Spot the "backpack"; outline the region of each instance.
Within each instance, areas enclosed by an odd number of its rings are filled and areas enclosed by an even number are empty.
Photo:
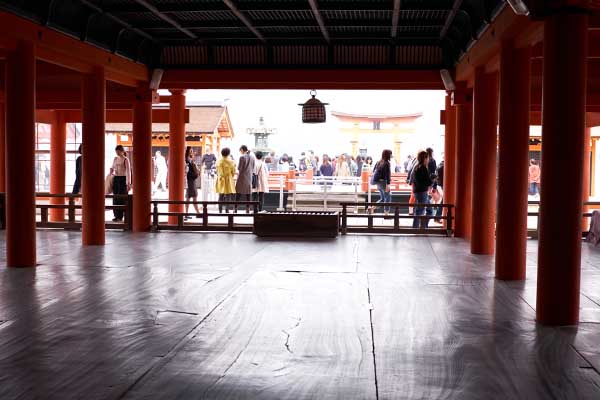
[[[371,176],[370,183],[371,185],[375,185],[381,178],[380,177],[379,162],[377,162],[374,167],[373,172]]]

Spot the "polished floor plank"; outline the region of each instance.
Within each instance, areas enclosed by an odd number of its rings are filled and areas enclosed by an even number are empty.
[[[428,398],[469,399],[533,399],[562,398],[593,399],[600,395],[600,376],[590,373],[580,366],[589,367],[572,347],[567,339],[554,329],[536,326],[532,309],[516,300],[502,283],[458,286],[454,285],[428,285],[417,288],[404,285],[381,276],[369,276],[374,312],[374,334],[380,399],[423,399]]]
[[[126,398],[276,399],[308,399],[375,398],[375,386],[366,279],[363,275],[274,272],[261,271],[256,273],[243,288],[211,315],[185,346],[141,382]]]

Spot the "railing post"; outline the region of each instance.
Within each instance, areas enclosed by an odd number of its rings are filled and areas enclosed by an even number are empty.
[[[184,223],[184,218],[185,214],[183,213],[179,213],[177,216],[177,225],[179,230],[182,230]]]
[[[361,180],[361,190],[364,192],[368,192],[369,190],[369,176],[370,174],[368,170],[364,170],[362,171],[361,172],[360,178]]]
[[[282,175],[280,175],[279,178],[280,187],[279,200],[279,209],[278,207],[277,211],[284,211],[283,205],[284,189],[283,190],[284,184],[284,179]]]
[[[6,204],[5,199],[6,201],[5,193],[0,193],[0,229],[5,230],[6,228]]]
[[[154,201],[152,202],[153,206],[153,226],[154,230],[158,230],[159,226],[159,220],[158,207],[158,203]]]
[[[327,211],[328,211],[328,183],[326,179],[324,187],[324,210]]]
[[[296,185],[294,182],[291,187],[292,187],[292,194],[293,198],[292,207],[292,211],[296,211]]]
[[[44,206],[41,206],[41,221],[43,224],[47,224],[48,222],[48,208]]]
[[[125,219],[125,225],[124,230],[127,230],[132,231],[133,229],[133,195],[129,194],[127,194],[126,204]]]
[[[398,231],[400,227],[399,214],[399,208],[400,207],[396,206],[394,208],[394,230],[397,231]]]
[[[453,220],[452,205],[448,205],[446,208],[446,233],[448,237],[452,237],[453,227]]]
[[[229,214],[229,213],[227,214],[228,220],[228,227],[229,229],[233,229],[234,221],[234,215],[236,214]]]
[[[540,240],[539,239],[540,223],[540,212],[541,204],[538,203],[537,215],[536,220],[536,239]]]
[[[206,228],[208,225],[208,206],[206,202],[204,202],[202,203],[203,209],[203,219],[202,223],[204,228]]]
[[[69,196],[68,205],[68,222],[71,224],[75,223],[76,210],[75,205],[75,197],[73,196]]]
[[[342,234],[345,235],[347,234],[347,206],[346,204],[342,204]]]
[[[358,212],[358,201],[359,203],[358,196],[358,186],[360,182],[359,182],[358,178],[354,178],[353,180],[354,184],[355,194],[355,202],[354,213],[357,214]]]

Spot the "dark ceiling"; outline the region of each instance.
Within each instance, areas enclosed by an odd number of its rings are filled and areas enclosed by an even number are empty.
[[[371,68],[424,69],[452,67],[473,41],[505,4],[504,0],[278,0],[0,0],[0,9],[14,13],[151,67],[168,68],[262,67],[275,68],[303,67],[328,68],[367,66]]]

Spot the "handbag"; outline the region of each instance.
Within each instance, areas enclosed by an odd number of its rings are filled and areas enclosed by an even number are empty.
[[[113,192],[113,175],[109,174],[108,174],[105,179],[105,194],[112,194]]]
[[[252,189],[257,189],[258,187],[258,178],[259,178],[258,174],[253,173],[252,176]],[[261,166],[259,168],[258,173],[260,173],[263,167],[263,164],[261,164]]]

